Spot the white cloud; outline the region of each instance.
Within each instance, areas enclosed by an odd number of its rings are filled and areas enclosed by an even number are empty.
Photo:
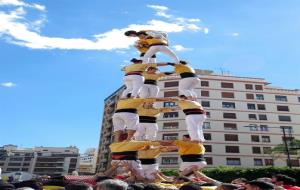
[[[240,34],[236,32],[229,34],[234,37],[238,37]]]
[[[4,82],[0,84],[0,86],[4,87],[9,88],[16,86],[16,84],[12,82]]]
[[[192,48],[186,48],[181,45],[176,45],[172,46],[175,50],[176,51],[178,52],[191,51],[194,49]]]
[[[45,6],[38,4],[33,3],[33,4],[26,3],[22,1],[18,0],[0,0],[0,6],[6,5],[7,6],[17,6],[28,7],[36,9],[40,11],[44,11],[46,10]]]
[[[170,33],[172,32],[195,31],[195,32],[199,31],[207,34],[209,29],[196,25],[201,19],[193,18],[184,18],[166,14],[168,7],[156,5],[148,5],[148,7],[153,9],[156,11],[156,15],[164,13],[167,15],[162,16],[165,20],[150,20],[145,22],[145,24],[131,24],[123,28],[116,28],[106,32],[94,35],[90,38],[73,38],[53,37],[45,36],[40,33],[40,29],[46,21],[46,17],[43,13],[37,20],[29,21],[26,17],[26,11],[23,9],[30,6],[43,12],[46,8],[42,5],[34,4],[27,4],[19,0],[0,0],[0,5],[13,5],[17,7],[14,10],[9,12],[0,11],[0,37],[5,38],[9,37],[9,42],[17,45],[35,49],[68,49],[91,50],[114,50],[127,49],[134,43],[135,39],[124,36],[124,32],[128,30],[157,30]]]

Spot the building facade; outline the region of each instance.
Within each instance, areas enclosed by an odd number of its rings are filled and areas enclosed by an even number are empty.
[[[197,70],[197,74],[201,80],[201,84],[195,89],[198,95],[198,101],[201,102],[207,113],[207,119],[203,126],[204,129],[206,153],[205,157],[209,167],[213,167],[222,165],[252,167],[269,166],[273,165],[280,166],[287,166],[286,156],[275,159],[270,155],[270,150],[275,146],[284,142],[283,129],[286,134],[285,140],[300,139],[300,91],[284,89],[270,86],[266,80],[261,78],[241,77],[215,74],[211,71],[201,70]],[[158,120],[159,129],[158,136],[158,140],[170,140],[181,139],[183,135],[187,133],[185,122],[185,114],[181,111],[161,114]],[[171,76],[166,76],[158,82],[160,89],[159,97],[173,97],[179,95],[178,88],[179,77]],[[159,161],[161,168],[177,168],[181,160],[175,151],[170,153],[164,153],[160,156]],[[299,160],[296,155],[291,155],[291,165],[294,167],[299,167]],[[173,102],[164,102],[157,105],[161,107],[167,107],[176,106]]]
[[[96,149],[92,148],[85,152],[86,153],[80,156],[79,171],[78,169],[79,174],[94,174],[96,170],[97,153]]]
[[[116,108],[117,102],[122,92],[125,88],[126,87],[122,86],[104,100],[104,106],[103,117],[102,121],[100,139],[98,149],[96,166],[97,170],[95,171],[99,172],[103,172],[109,167],[110,159],[109,145],[111,144],[113,137],[113,128],[112,117],[114,113]]]
[[[20,171],[31,173],[31,174],[55,176],[71,174],[73,171],[78,169],[79,163],[79,149],[73,146],[67,147],[39,147],[22,149],[18,149],[18,147],[13,145],[5,145],[0,148],[1,153],[0,158],[0,167],[2,168],[2,172],[4,173]]]

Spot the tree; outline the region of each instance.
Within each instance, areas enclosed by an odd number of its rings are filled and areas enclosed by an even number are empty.
[[[278,145],[274,147],[271,151],[271,155],[276,159],[283,159],[287,153],[286,147],[285,144],[278,144]],[[294,139],[289,142],[288,143],[289,154],[292,155],[296,155],[300,156],[300,151],[299,153],[300,147],[300,140],[296,139]]]

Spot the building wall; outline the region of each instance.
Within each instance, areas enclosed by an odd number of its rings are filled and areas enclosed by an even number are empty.
[[[202,103],[209,115],[203,128],[207,138],[205,144],[207,148],[206,155],[208,167],[213,167],[223,165],[228,165],[256,167],[271,165],[283,166],[286,165],[286,157],[274,160],[267,151],[278,144],[283,143],[282,139],[283,135],[281,127],[285,127],[286,134],[295,138],[300,139],[300,91],[283,89],[270,86],[266,80],[261,78],[257,78],[230,76],[213,74],[209,71],[197,70],[199,77],[202,81],[195,90],[198,95],[198,101]],[[157,139],[161,140],[166,139],[181,139],[184,134],[188,134],[186,130],[185,120],[185,116],[182,111],[178,111],[178,116],[172,116],[169,114],[161,114],[158,120],[159,130]],[[109,153],[108,146],[110,142],[111,134],[106,129],[112,130],[112,124],[108,122],[114,111],[114,107],[108,107],[111,101],[116,102],[117,100],[114,92],[112,95],[105,100],[105,106],[100,143],[98,164],[100,161],[104,167],[98,167],[98,171],[103,171],[107,168],[109,161]],[[159,97],[170,97],[178,95],[178,77],[168,76],[158,82],[160,89]],[[177,168],[180,160],[176,152],[162,154],[158,160],[162,168]],[[278,111],[276,106],[288,106],[289,111]],[[278,116],[290,116],[291,121],[280,121]],[[299,161],[294,154],[292,158],[294,166],[299,166]],[[235,114],[236,118],[224,118],[224,113]],[[168,103],[156,103],[158,107],[168,106]],[[237,147],[228,147],[226,152],[226,146],[238,146],[238,152],[233,154]],[[248,114],[254,114],[256,118],[250,119]],[[260,142],[253,142],[252,138],[258,138]],[[235,107],[231,107],[228,103],[234,103]],[[288,127],[292,127],[291,133],[289,133]],[[233,88],[228,84],[221,83],[232,83]],[[249,104],[255,104],[255,109],[250,109],[254,106]],[[275,96],[285,96],[282,99]],[[165,123],[172,123],[164,127]],[[236,135],[233,140],[231,135]],[[230,98],[233,92],[234,97]],[[286,96],[287,101],[283,101]],[[107,114],[108,108],[110,113]]]
[[[72,171],[77,170],[78,166],[79,150],[75,147],[39,147],[24,149],[8,149],[7,150],[5,146],[0,148],[4,151],[6,151],[6,155],[0,159],[0,166],[3,172],[8,172],[21,171],[28,172],[32,174],[45,175],[52,175],[50,176],[71,174]]]

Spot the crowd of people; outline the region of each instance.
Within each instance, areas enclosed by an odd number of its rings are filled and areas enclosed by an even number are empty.
[[[250,181],[244,178],[233,179],[231,183],[224,183],[208,177],[200,172],[200,174],[197,181],[182,176],[172,177],[172,182],[143,183],[138,181],[134,182],[126,182],[123,180],[105,176],[97,177],[93,177],[93,181],[87,181],[81,180],[69,182],[60,178],[55,178],[46,180],[33,180],[11,183],[5,183],[0,180],[0,190],[73,190],[300,190],[300,187],[295,186],[296,180],[286,175],[280,174],[273,175],[271,178],[265,177]]]

